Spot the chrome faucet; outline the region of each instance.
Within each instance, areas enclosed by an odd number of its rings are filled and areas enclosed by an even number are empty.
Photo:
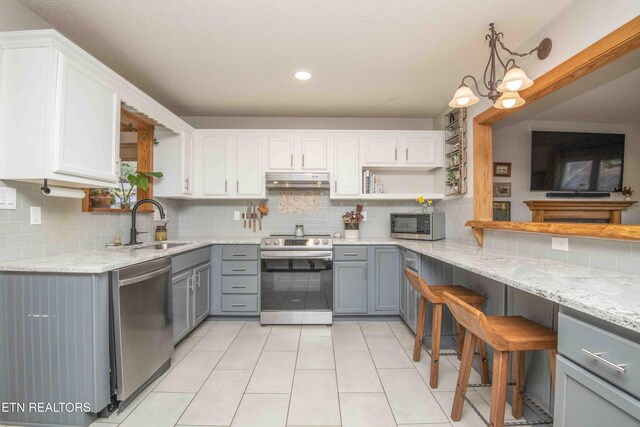
[[[136,215],[138,207],[143,204],[148,203],[154,204],[158,208],[161,219],[165,219],[165,213],[163,208],[160,203],[155,200],[151,199],[143,199],[138,201],[133,207],[131,211],[132,219],[132,223],[130,231],[130,240],[128,245],[134,245],[142,243],[137,241],[137,235],[147,233],[145,232],[138,232],[136,228]]]

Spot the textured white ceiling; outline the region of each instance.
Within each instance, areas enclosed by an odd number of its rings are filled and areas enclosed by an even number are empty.
[[[489,22],[495,22],[498,30],[505,32],[507,45],[514,49],[567,6],[573,0],[352,0],[180,0],[20,0],[28,7],[68,37],[179,115],[276,116],[432,117],[443,110],[463,75],[471,73],[477,76],[483,71],[488,51],[484,38]],[[312,70],[313,78],[305,82],[294,80],[293,71],[300,68]]]

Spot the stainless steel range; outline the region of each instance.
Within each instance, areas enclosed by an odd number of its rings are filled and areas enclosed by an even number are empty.
[[[332,324],[333,292],[333,243],[330,235],[314,235],[299,237],[291,235],[275,235],[261,239],[261,324]]]

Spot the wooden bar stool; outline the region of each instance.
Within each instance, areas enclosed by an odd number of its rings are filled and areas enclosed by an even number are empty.
[[[427,301],[433,305],[432,318],[430,381],[430,386],[434,389],[438,387],[438,381],[443,304],[445,303],[443,296],[444,292],[450,292],[472,305],[479,308],[484,301],[484,297],[464,287],[455,285],[429,286],[422,277],[418,276],[413,270],[406,268],[405,273],[411,285],[420,295],[418,310],[415,342],[413,360],[417,363],[420,359],[427,308]],[[482,382],[488,384],[489,380],[487,356],[485,343],[478,340],[479,361],[481,372]],[[456,327],[457,334],[456,340],[457,354],[462,353],[462,341],[465,333],[463,327],[458,323]]]
[[[512,367],[512,380],[514,384],[512,395],[512,413],[515,418],[522,418],[523,393],[525,377],[525,352],[529,350],[549,350],[552,384],[555,385],[555,366],[557,343],[557,335],[553,330],[520,316],[486,316],[479,310],[452,293],[444,292],[444,300],[459,324],[466,328],[466,332],[462,357],[451,415],[452,420],[459,421],[461,417],[472,364],[476,340],[482,340],[494,348],[492,387],[489,422],[492,427],[503,427],[508,379],[508,360],[509,352],[514,352]]]

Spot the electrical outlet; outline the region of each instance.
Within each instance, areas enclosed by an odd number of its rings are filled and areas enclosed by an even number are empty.
[[[239,221],[240,219],[240,212],[238,211],[234,211],[234,221]]]
[[[564,251],[568,251],[569,249],[568,238],[566,238],[552,237],[552,248],[553,250]]]
[[[362,221],[367,221],[367,212],[365,211],[361,211],[361,214],[363,218],[362,217]]]
[[[30,210],[30,224],[33,225],[40,225],[41,223],[41,207],[31,207]]]

